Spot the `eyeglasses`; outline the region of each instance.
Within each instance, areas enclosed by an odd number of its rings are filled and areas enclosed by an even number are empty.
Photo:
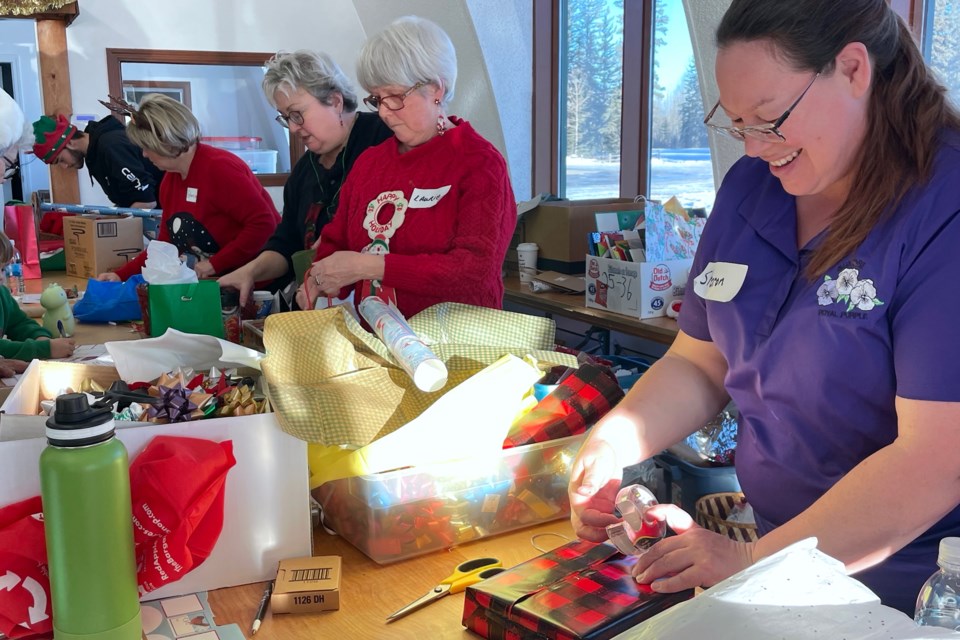
[[[275,118],[278,123],[285,128],[289,128],[289,123],[292,122],[296,125],[299,126],[303,125],[304,121],[302,111],[297,111],[289,111],[287,115],[280,114]]]
[[[741,127],[717,125],[709,122],[719,107],[720,101],[715,104],[703,121],[705,125],[715,131],[739,141],[744,141],[746,137],[776,143],[784,142],[785,138],[779,129],[822,73],[818,71],[800,95],[781,116],[771,123],[760,125]]]
[[[369,95],[362,100],[371,110],[378,111],[381,105],[392,111],[398,111],[404,108],[404,104],[405,98],[418,89],[426,85],[424,82],[418,82],[409,89],[401,94],[382,96]]]
[[[12,161],[4,155],[3,158],[4,162],[6,166],[3,173],[3,179],[7,180],[11,179],[19,173],[21,168],[19,156],[18,156]]]

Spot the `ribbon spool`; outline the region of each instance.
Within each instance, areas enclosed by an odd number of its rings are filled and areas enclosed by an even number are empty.
[[[609,525],[605,528],[609,538],[621,553],[628,555],[640,555],[666,535],[666,523],[646,516],[646,510],[659,503],[651,492],[643,485],[633,484],[623,488],[617,493],[616,506],[623,519],[621,522]]]

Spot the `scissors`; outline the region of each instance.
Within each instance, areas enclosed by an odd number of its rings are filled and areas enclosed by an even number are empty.
[[[504,571],[500,560],[492,557],[483,557],[466,561],[457,565],[453,573],[443,580],[430,591],[421,597],[388,616],[385,622],[389,623],[423,607],[451,593],[460,593],[470,586]]]

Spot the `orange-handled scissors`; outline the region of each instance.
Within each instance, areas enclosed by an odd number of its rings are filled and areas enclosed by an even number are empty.
[[[504,571],[501,561],[495,558],[485,557],[466,561],[457,565],[453,573],[438,584],[428,593],[388,616],[386,620],[387,623],[394,621],[435,601],[448,594],[461,592],[470,586]]]

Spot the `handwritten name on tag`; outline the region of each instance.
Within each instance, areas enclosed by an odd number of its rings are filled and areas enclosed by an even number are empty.
[[[694,292],[703,299],[720,302],[728,302],[734,298],[742,287],[748,269],[748,265],[724,262],[710,262],[694,280]]]
[[[432,207],[444,197],[451,190],[451,184],[437,189],[414,189],[413,193],[409,201],[409,208],[428,208]]]

